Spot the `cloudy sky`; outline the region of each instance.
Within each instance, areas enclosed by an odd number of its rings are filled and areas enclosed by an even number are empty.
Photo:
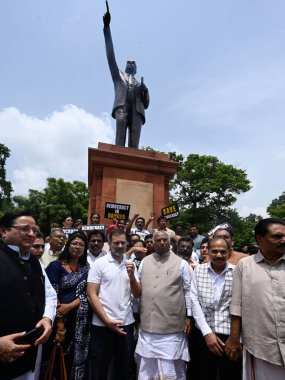
[[[137,79],[143,76],[150,93],[151,103],[146,115],[147,121],[142,131],[141,146],[149,146],[162,151],[176,151],[185,155],[192,153],[214,155],[224,162],[246,170],[253,189],[240,197],[235,206],[243,217],[252,212],[264,215],[270,202],[284,191],[285,141],[285,46],[284,0],[143,0],[108,0],[112,17],[111,27],[118,66],[124,70],[127,59],[135,59],[138,67]],[[26,194],[29,188],[38,189],[45,187],[47,177],[87,181],[87,147],[97,147],[98,141],[114,143],[115,122],[110,115],[113,99],[113,86],[106,60],[102,27],[102,16],[105,11],[105,0],[50,0],[46,2],[35,0],[1,0],[0,7],[1,63],[0,68],[0,141],[9,147],[11,155],[7,162],[7,174],[14,187],[14,194]]]

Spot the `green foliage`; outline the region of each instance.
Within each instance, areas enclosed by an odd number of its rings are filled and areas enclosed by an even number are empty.
[[[285,192],[283,192],[279,197],[273,200],[272,201],[270,205],[268,206],[267,211],[271,217],[278,218],[284,220],[285,220]]]
[[[89,199],[88,190],[86,184],[80,181],[66,182],[63,179],[47,178],[48,186],[42,191],[30,189],[29,192],[28,197],[16,196],[12,198],[18,209],[29,209],[34,215],[42,231],[47,235],[50,231],[50,227],[61,226],[61,222],[66,216],[70,215],[75,219],[80,217],[87,221],[88,211],[88,205]]]
[[[170,185],[171,193],[171,199],[179,204],[181,211],[181,219],[183,223],[195,223],[199,225],[202,231],[207,231],[217,224],[228,221],[231,225],[240,224],[240,218],[235,210],[233,210],[229,207],[236,201],[236,195],[240,194],[247,191],[251,188],[246,172],[231,165],[223,163],[213,156],[191,154],[186,158],[182,155],[175,152],[169,152],[170,159],[179,163],[177,173]]]
[[[178,201],[180,205],[188,208],[209,207],[218,211],[231,206],[236,200],[235,195],[248,191],[251,187],[246,172],[231,165],[222,163],[216,157],[196,154],[190,154],[186,159],[181,155],[177,155],[174,151],[168,154],[171,159],[179,163],[178,170],[176,175],[172,182],[172,188],[174,192],[174,200]]]
[[[230,208],[236,200],[236,195],[243,193],[250,190],[251,186],[250,182],[245,171],[219,161],[217,157],[195,154],[191,154],[187,157],[175,152],[168,153],[170,159],[178,163],[177,173],[170,183],[170,198],[169,203],[178,203],[180,210],[180,218],[172,221],[171,226],[175,229],[178,224],[185,226],[192,224],[196,224],[200,226],[200,231],[205,233],[220,223],[228,222],[232,226],[235,231],[242,231],[240,235],[236,235],[236,240],[238,244],[246,239],[252,240],[252,223],[240,217],[236,210]],[[149,146],[142,149],[149,151],[158,151]]]
[[[177,202],[180,208],[181,217],[171,222],[174,229],[178,223],[186,226],[194,223],[200,226],[200,232],[206,232],[216,225],[228,221],[236,232],[236,246],[247,240],[252,241],[252,230],[259,217],[251,215],[247,218],[241,218],[236,211],[230,207],[236,200],[237,195],[249,190],[251,186],[245,171],[223,163],[213,156],[191,154],[187,157],[170,151],[169,158],[179,163],[177,173],[170,184],[171,196],[170,203]],[[28,197],[14,196],[13,201],[16,207],[20,209],[30,209],[44,233],[48,234],[51,227],[58,226],[66,216],[70,215],[75,219],[81,217],[87,221],[88,207],[88,190],[85,183],[77,181],[72,182],[66,182],[62,179],[48,178],[46,188],[42,191],[30,189]],[[145,147],[144,150],[151,151],[157,151],[150,147]],[[285,193],[283,193],[283,208],[284,206]]]
[[[147,146],[145,147],[141,147],[141,149],[146,151],[153,152],[162,153],[166,153],[161,151],[151,148],[153,147]]]
[[[6,171],[5,167],[7,158],[10,157],[10,151],[4,144],[0,144],[0,213],[2,216],[4,212],[8,211],[11,206],[11,195],[13,190],[11,182],[6,180]]]
[[[251,243],[255,242],[254,232],[254,228],[257,223],[262,219],[262,216],[257,215],[253,214],[248,215],[250,216],[244,218],[240,218],[240,223],[237,229],[234,228],[235,234],[235,247],[238,247],[244,243]]]

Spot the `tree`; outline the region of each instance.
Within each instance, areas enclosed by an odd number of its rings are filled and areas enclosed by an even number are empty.
[[[198,223],[204,232],[215,225],[233,218],[235,212],[230,207],[236,200],[236,195],[240,194],[247,191],[251,188],[250,182],[245,171],[219,161],[217,157],[204,155],[192,154],[185,158],[184,156],[175,152],[169,152],[170,159],[179,163],[177,173],[170,184],[172,201],[177,202],[182,210],[182,218],[189,223]]]
[[[80,217],[87,221],[89,196],[86,184],[80,181],[66,182],[63,179],[47,178],[48,186],[42,191],[30,189],[27,197],[17,196],[13,197],[13,200],[19,209],[27,209],[31,210],[43,232],[48,235],[50,231],[50,227],[60,226],[62,221],[66,216],[70,215],[75,219]]]
[[[4,144],[0,144],[0,208],[1,212],[4,212],[8,210],[11,205],[11,195],[13,190],[12,185],[10,181],[6,180],[6,171],[5,167],[7,158],[10,157],[10,151]]]
[[[194,223],[199,225],[200,229],[204,232],[208,231],[214,226],[224,222],[229,222],[234,230],[241,228],[245,221],[238,215],[237,211],[231,208],[236,199],[236,195],[250,190],[251,186],[250,182],[245,171],[219,161],[217,157],[204,155],[192,154],[185,158],[182,154],[178,154],[175,152],[168,152],[169,158],[179,164],[176,174],[170,184],[170,204],[174,202],[178,203],[180,210],[180,218],[172,221],[172,227],[175,228],[179,224],[185,225]],[[148,146],[143,148],[143,150],[160,152]]]
[[[272,200],[271,204],[268,206],[267,211],[271,217],[282,219],[284,219],[285,221],[285,192],[284,192],[277,198]]]
[[[234,238],[235,242],[235,246],[238,247],[243,244],[246,243],[252,243],[255,241],[254,232],[254,228],[257,223],[262,219],[263,219],[262,216],[254,214],[249,214],[248,216],[244,218],[240,218],[240,223],[238,227],[235,231],[235,236]]]

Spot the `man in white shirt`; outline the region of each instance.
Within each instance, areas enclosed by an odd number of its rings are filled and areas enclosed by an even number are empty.
[[[91,380],[107,379],[108,373],[110,368],[110,364],[113,360],[113,371],[111,379],[130,380],[130,371],[133,352],[133,335],[134,319],[132,314],[131,299],[131,294],[139,298],[141,290],[136,273],[134,264],[126,259],[124,255],[127,241],[125,232],[120,230],[113,230],[109,236],[110,252],[105,256],[94,263],[89,272],[87,290],[88,299],[93,312],[93,316],[91,332],[90,353]]]
[[[90,266],[91,267],[96,260],[106,255],[106,253],[103,249],[105,238],[104,234],[101,231],[97,230],[93,230],[88,233],[88,243],[87,260]]]
[[[130,223],[129,224],[126,229],[126,232],[130,234],[131,235],[137,234],[141,240],[144,240],[145,236],[149,234],[149,231],[143,227],[145,227],[145,218],[142,217],[138,214],[134,214],[134,216]],[[135,219],[135,226],[133,229],[132,226]]]
[[[195,268],[191,285],[191,294],[192,312],[197,326],[200,331],[190,343],[194,344],[199,358],[197,363],[191,363],[192,368],[196,371],[197,365],[199,368],[199,380],[203,380],[216,379],[218,375],[220,380],[241,380],[242,370],[242,365],[241,361],[232,363],[225,354],[225,343],[229,336],[230,330],[230,316],[229,309],[232,293],[232,286],[234,266],[226,261],[228,260],[231,248],[229,242],[222,238],[214,238],[208,243],[209,253],[209,262],[199,265]]]

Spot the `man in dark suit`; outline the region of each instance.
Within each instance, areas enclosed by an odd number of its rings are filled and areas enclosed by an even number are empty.
[[[49,281],[38,259],[29,253],[39,229],[32,215],[24,211],[6,213],[0,220],[0,297],[1,301],[0,326],[0,379],[36,379],[39,363],[37,359],[38,352],[38,346],[46,342],[51,333],[52,325],[56,310],[56,294]],[[34,342],[24,343],[17,343],[16,339],[35,328],[38,329],[38,335]]]
[[[125,72],[119,70],[116,62],[112,40],[110,25],[111,17],[107,3],[107,11],[103,17],[105,42],[107,58],[114,85],[115,93],[115,98],[112,113],[112,117],[116,119],[116,145],[125,146],[127,129],[129,129],[128,134],[128,147],[138,148],[141,130],[141,126],[145,123],[145,109],[147,109],[149,105],[149,96],[148,89],[143,82],[143,77],[140,83],[134,77],[137,68],[135,61],[127,61]]]

